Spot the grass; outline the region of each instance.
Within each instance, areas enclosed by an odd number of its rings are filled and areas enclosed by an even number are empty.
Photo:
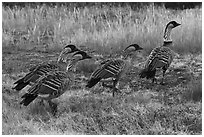
[[[65,7],[49,7],[45,5],[43,6],[39,6],[35,9],[29,8],[16,8],[12,9],[3,7],[2,11],[3,19],[2,26],[3,24],[3,46],[8,46],[14,43],[20,47],[25,48],[32,47],[40,47],[42,51],[41,45],[48,44],[48,49],[57,49],[61,48],[63,44],[73,43],[79,46],[84,46],[92,49],[92,48],[99,52],[106,53],[110,53],[110,47],[114,52],[117,50],[133,43],[137,43],[143,47],[148,54],[154,46],[155,47],[162,43],[162,35],[166,24],[171,20],[175,20],[182,24],[179,28],[173,30],[172,38],[175,42],[175,50],[181,53],[200,53],[201,49],[202,35],[201,24],[201,9],[197,8],[196,9],[176,10],[168,10],[162,7],[151,6],[145,7],[141,9],[133,10],[129,7],[113,7],[105,6],[102,8],[97,7],[81,8],[76,7],[72,10]]]
[[[122,97],[118,97],[113,100],[113,97],[101,95],[99,96],[95,95],[83,96],[84,92],[80,90],[78,91],[70,91],[59,98],[58,102],[59,104],[58,108],[59,112],[57,118],[52,116],[48,106],[40,106],[36,101],[26,108],[19,107],[18,102],[14,100],[10,107],[9,105],[10,100],[6,102],[6,98],[10,98],[4,94],[3,99],[3,134],[93,134],[132,134],[196,134],[194,133],[200,134],[202,125],[201,120],[201,102],[194,103],[178,104],[173,106],[165,105],[153,99],[150,93],[142,91],[141,92]],[[78,92],[78,94],[74,96],[74,92]]]
[[[163,7],[149,6],[133,10],[128,7],[111,7],[105,6],[102,8],[94,6],[69,9],[65,7],[49,7],[45,5],[40,6],[35,9],[29,8],[17,8],[11,9],[7,7],[3,7],[2,12],[2,23],[3,27],[2,42],[3,51],[2,62],[2,135],[22,135],[26,134],[45,135],[59,135],[63,134],[70,135],[82,135],[86,134],[97,135],[113,135],[117,134],[140,135],[189,135],[202,134],[202,86],[201,82],[202,70],[202,45],[201,8],[181,10],[168,10]],[[53,101],[58,104],[58,112],[56,117],[52,116],[51,111],[47,103],[41,106],[38,99],[33,102],[27,107],[20,106],[19,104],[21,97],[27,89],[17,92],[12,89],[14,81],[24,76],[30,66],[49,60],[55,60],[61,49],[64,45],[69,43],[75,44],[93,56],[99,55],[104,56],[116,53],[126,46],[133,43],[137,43],[142,46],[145,50],[144,54],[140,57],[135,56],[135,60],[133,69],[120,83],[119,89],[123,92],[113,98],[109,89],[104,89],[98,85],[90,90],[84,87],[90,74],[97,66],[93,60],[88,61],[84,61],[77,65],[77,71],[76,79],[82,82],[76,82],[61,96]],[[171,20],[175,20],[182,24],[182,25],[172,31],[172,38],[176,45],[172,48],[182,56],[174,60],[167,72],[165,80],[166,85],[152,85],[149,81],[138,78],[138,73],[141,68],[137,63],[144,62],[151,49],[162,43],[162,35],[165,25]],[[128,81],[131,85],[127,84]]]
[[[81,83],[75,83],[76,89],[72,88],[60,97],[54,100],[58,105],[58,112],[56,117],[52,116],[50,108],[45,102],[44,106],[39,106],[39,100],[36,100],[27,107],[19,106],[20,98],[26,91],[26,88],[18,93],[11,89],[15,80],[24,75],[21,73],[14,72],[7,74],[3,74],[2,81],[3,91],[2,104],[3,108],[2,113],[2,123],[3,125],[2,134],[34,134],[39,135],[50,134],[54,135],[65,134],[92,134],[90,135],[99,134],[105,135],[120,134],[156,135],[160,134],[165,135],[188,135],[201,134],[202,130],[202,101],[200,97],[202,87],[201,80],[201,73],[197,78],[197,74],[194,74],[199,68],[195,67],[203,60],[200,57],[199,61],[196,54],[194,57],[184,56],[180,59],[173,62],[174,70],[167,73],[165,81],[169,84],[165,86],[159,85],[150,85],[151,83],[137,79],[137,69],[135,69],[136,73],[129,74],[128,76],[133,86],[127,85],[119,87],[123,94],[119,94],[113,98],[109,90],[105,90],[98,86],[94,89],[88,90],[84,87],[85,81]],[[192,74],[188,69],[192,69],[194,73]],[[80,63],[76,70],[80,70]],[[198,60],[194,65],[194,60]],[[22,59],[26,56],[21,55]],[[25,60],[22,64],[26,64]],[[86,78],[90,75],[86,74]],[[185,65],[181,65],[182,62]],[[126,80],[121,82],[127,82]]]
[[[186,88],[187,89],[184,95],[183,96],[186,100],[191,101],[201,101],[202,99],[202,79],[200,78],[193,80],[190,82],[188,84]]]

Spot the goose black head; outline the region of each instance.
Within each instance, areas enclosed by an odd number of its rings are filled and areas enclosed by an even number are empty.
[[[67,45],[64,47],[64,51],[65,49],[67,53],[72,53],[77,51],[81,51],[74,45],[70,44],[71,45]]]
[[[171,21],[166,25],[166,29],[167,27],[174,28],[178,26],[182,24],[180,24],[175,21]]]
[[[93,58],[86,53],[87,52],[82,51],[78,51],[72,55],[72,59],[73,58],[77,57],[76,58],[78,57],[80,61],[81,60]]]
[[[130,45],[123,50],[126,52],[131,52],[139,50],[143,50],[144,49],[137,44],[132,44]]]
[[[60,62],[62,60],[64,62],[66,62],[68,54],[73,53],[77,51],[81,51],[74,45],[70,44],[70,45],[65,46],[61,52],[58,58],[58,62]]]
[[[67,66],[67,71],[71,69],[69,68],[71,68],[75,65],[76,65],[77,62],[87,59],[91,59],[92,57],[87,54],[86,52],[82,51],[78,51],[72,55],[72,58]]]
[[[143,50],[144,49],[137,44],[132,44],[130,45],[123,50],[122,52],[122,56],[123,58],[127,58],[131,56],[137,51]]]
[[[164,33],[163,40],[164,38],[164,42],[169,42],[167,43],[172,42],[170,35],[171,35],[171,30],[176,27],[180,25],[182,24],[180,24],[175,21],[170,21],[166,26]]]

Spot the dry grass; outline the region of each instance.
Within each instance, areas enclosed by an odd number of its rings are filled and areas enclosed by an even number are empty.
[[[186,88],[186,91],[184,95],[183,94],[183,98],[184,98],[188,101],[196,101],[194,102],[201,101],[202,99],[202,78],[198,78],[196,79],[195,79],[189,82]]]
[[[196,75],[202,75],[202,66],[196,66],[198,61],[202,65],[202,58],[196,54],[201,54],[202,44],[201,9],[173,10],[168,10],[162,7],[154,7],[150,6],[134,11],[128,7],[112,7],[104,6],[103,9],[96,7],[74,8],[74,10],[70,10],[65,7],[48,7],[44,5],[35,9],[29,8],[23,8],[11,9],[3,7],[2,11],[3,21],[3,37],[2,45],[3,49],[2,64],[3,71],[2,82],[2,134],[6,135],[17,134],[23,135],[28,134],[42,135],[47,134],[53,135],[66,134],[99,134],[108,135],[113,134],[144,135],[173,134],[187,135],[202,134],[202,102],[201,98],[202,90],[201,78]],[[172,31],[172,38],[175,42],[174,50],[181,54],[194,54],[191,58],[183,56],[171,65],[173,70],[167,73],[166,82],[169,83],[165,86],[159,85],[153,85],[145,80],[138,79],[138,73],[139,67],[135,67],[133,73],[129,74],[127,79],[131,81],[132,85],[127,85],[127,81],[120,81],[126,86],[121,86],[122,93],[113,98],[109,89],[105,90],[98,85],[94,89],[88,90],[84,87],[87,78],[96,67],[93,61],[85,62],[81,62],[77,67],[77,73],[82,73],[75,76],[80,80],[77,76],[83,76],[84,80],[79,83],[75,83],[76,90],[71,87],[66,93],[54,101],[58,103],[58,112],[56,117],[52,116],[49,106],[45,102],[44,106],[40,106],[38,98],[27,107],[20,106],[19,104],[22,94],[26,92],[26,89],[18,93],[12,90],[13,82],[24,75],[28,67],[50,59],[54,60],[64,44],[71,43],[75,44],[88,51],[95,50],[97,54],[107,55],[111,53],[115,53],[130,44],[137,43],[143,47],[147,54],[155,47],[162,43],[162,35],[165,24],[171,20],[175,20],[181,23],[181,26]],[[138,62],[143,62],[146,58],[145,54]],[[198,68],[201,70],[197,72]]]
[[[119,134],[140,135],[149,134],[153,135],[164,134],[201,134],[202,127],[201,118],[201,102],[193,103],[179,104],[171,106],[156,101],[151,92],[145,91],[138,91],[130,95],[124,96],[119,96],[113,99],[111,96],[103,94],[102,95],[92,94],[86,95],[88,91],[80,90],[76,91],[68,91],[55,102],[58,102],[58,112],[57,117],[53,117],[47,104],[44,106],[39,106],[39,102],[37,100],[27,107],[21,107],[18,105],[17,96],[15,102],[13,99],[15,95],[3,95],[3,134],[56,134],[89,134],[93,135],[95,134],[112,135]]]
[[[44,46],[45,48],[52,49],[57,49],[61,48],[63,44],[72,43],[81,46],[92,48],[101,53],[111,53],[110,49],[111,47],[113,52],[133,43],[137,43],[143,47],[148,54],[154,46],[155,47],[162,43],[162,35],[165,26],[170,20],[175,20],[182,24],[181,26],[173,31],[172,37],[175,42],[175,50],[181,53],[197,53],[201,51],[202,34],[201,25],[201,9],[173,10],[168,10],[162,7],[156,7],[150,6],[134,11],[129,7],[111,7],[105,6],[102,8],[97,7],[83,8],[74,8],[74,10],[70,10],[65,7],[54,7],[56,8],[45,6],[40,6],[35,9],[27,8],[15,9],[4,8],[2,9],[3,21],[3,47],[8,46],[14,43],[18,46],[24,48],[29,48],[40,47],[44,44],[48,44],[48,47]]]

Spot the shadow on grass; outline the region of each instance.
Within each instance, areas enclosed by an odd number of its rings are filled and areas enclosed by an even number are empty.
[[[201,101],[202,103],[202,79],[200,76],[199,78],[195,78],[193,79],[189,82],[188,83],[186,86],[186,88],[184,92],[182,97],[183,97],[184,100],[188,101],[192,101],[196,102]]]

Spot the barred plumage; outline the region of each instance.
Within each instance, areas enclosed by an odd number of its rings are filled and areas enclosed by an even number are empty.
[[[22,78],[15,82],[16,86],[12,88],[14,89],[18,91],[19,91],[28,85],[31,84],[35,83],[40,77],[46,75],[50,72],[58,70],[62,70],[65,64],[64,62],[63,64],[63,60],[65,60],[67,54],[72,53],[80,50],[75,47],[77,46],[71,45],[67,45],[60,54],[57,62],[45,62],[37,65],[29,69],[29,73],[27,74]]]
[[[168,23],[165,29],[163,39],[164,37],[164,42],[162,46],[154,48],[151,52],[147,60],[144,68],[139,75],[140,75],[140,78],[144,78],[146,77],[147,79],[151,78],[153,83],[156,79],[155,80],[156,69],[158,68],[162,68],[163,70],[163,76],[161,84],[162,82],[163,84],[163,79],[166,71],[172,62],[175,54],[174,53],[169,47],[171,44],[172,46],[172,41],[170,37],[170,33],[172,29],[180,25],[176,22],[174,21],[172,21]]]
[[[101,64],[101,66],[93,72],[90,78],[90,79],[87,84],[86,87],[90,88],[97,84],[97,83],[103,79],[113,78],[113,86],[110,88],[113,88],[113,97],[116,89],[116,87],[115,87],[118,81],[121,77],[127,71],[130,66],[130,59],[128,62],[127,57],[129,56],[127,56],[123,59],[108,59],[107,61],[103,61],[106,63]],[[134,47],[134,51],[143,49],[138,45],[136,44],[128,47]],[[103,84],[104,86],[109,87],[111,87],[110,86]],[[124,53],[126,53],[127,47]]]
[[[56,71],[52,72],[47,75],[40,77],[36,83],[28,89],[28,93],[27,93],[22,96],[23,100],[19,103],[22,104],[25,106],[29,105],[35,98],[39,97],[46,100],[50,100],[58,97],[65,92],[65,85],[67,85],[68,87],[69,81],[68,77],[66,77],[66,72],[59,71]]]
[[[28,89],[28,93],[27,93],[22,96],[23,100],[19,103],[25,106],[28,106],[32,101],[38,97],[44,100],[47,100],[51,108],[53,113],[55,114],[57,107],[57,105],[51,101],[53,99],[58,97],[64,93],[69,86],[71,81],[72,81],[72,77],[71,79],[70,76],[68,72],[71,67],[68,69],[66,69],[66,72],[62,71],[53,71],[41,77],[37,80],[35,84],[34,84]],[[83,56],[79,59],[76,59],[75,61],[77,60],[77,62],[82,60],[92,58],[85,53],[86,52],[81,51],[80,52],[76,52],[73,56],[74,59],[75,57],[74,55],[80,54]]]
[[[18,91],[19,91],[28,85],[33,83],[42,76],[45,75],[51,71],[59,69],[57,68],[59,67],[55,64],[41,64],[37,66],[36,66],[33,68],[31,68],[29,73],[25,75],[25,76],[14,83],[14,84],[18,84],[14,87],[12,88],[17,90]]]
[[[87,85],[85,86],[89,88],[90,88],[94,86],[96,84],[102,79],[106,79],[111,77],[115,78],[122,72],[123,68],[125,68],[127,64],[126,63],[125,61],[118,59],[113,59],[111,60],[110,60],[100,68],[96,70],[92,73],[91,78]]]
[[[73,57],[74,56],[74,58],[72,58],[68,63],[70,64],[67,65],[67,69],[75,68],[73,67],[77,65],[75,64],[79,61],[86,59],[91,59],[92,57],[87,54],[87,53],[83,51],[79,51],[75,53],[71,56]]]

